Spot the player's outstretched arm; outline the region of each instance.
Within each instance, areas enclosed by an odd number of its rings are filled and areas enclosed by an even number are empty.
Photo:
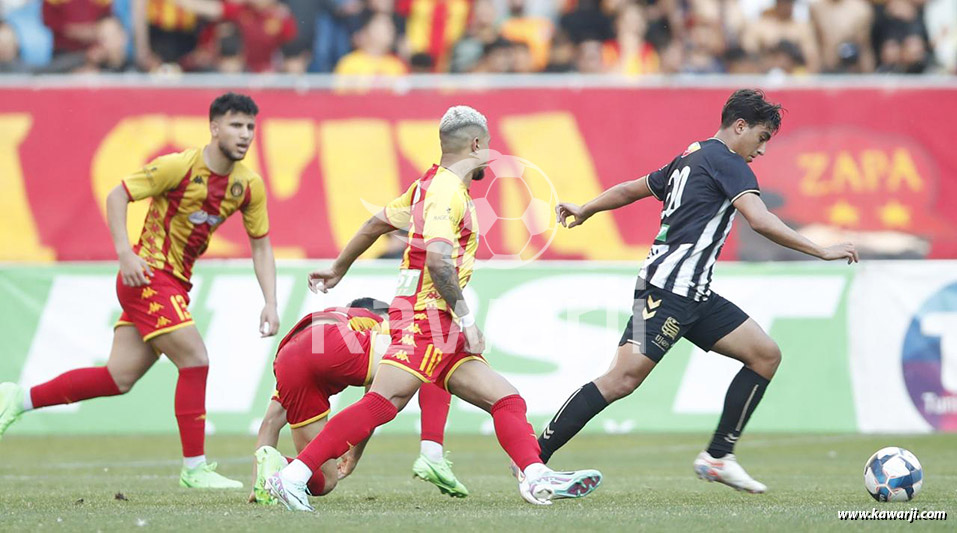
[[[127,210],[130,199],[123,185],[118,185],[107,196],[106,205],[107,219],[115,249],[119,261],[120,275],[124,285],[133,287],[146,285],[150,283],[150,278],[153,274],[148,264],[132,250],[127,233]]]
[[[437,290],[447,304],[449,309],[453,311],[458,318],[466,338],[466,349],[471,353],[480,354],[484,351],[485,345],[484,336],[476,324],[465,300],[459,282],[458,275],[454,267],[451,257],[452,246],[447,242],[440,240],[433,240],[427,244],[426,263],[430,276]]]
[[[311,272],[308,277],[309,289],[315,293],[319,291],[325,293],[336,285],[344,276],[355,260],[373,245],[379,237],[396,229],[387,220],[381,211],[366,221],[341,252],[331,267],[327,269],[322,269]]]
[[[775,215],[769,211],[763,201],[757,194],[748,193],[740,196],[732,205],[745,217],[752,229],[775,243],[824,260],[846,259],[849,264],[860,261],[853,243],[844,243],[828,247],[821,247],[786,225]]]
[[[620,183],[606,190],[594,199],[581,206],[569,203],[559,203],[556,208],[557,222],[568,228],[572,228],[581,224],[593,215],[599,212],[616,209],[652,195],[651,191],[647,183],[647,175],[638,179]],[[575,218],[570,222],[566,222],[569,217]]]
[[[257,238],[250,238],[250,242],[255,273],[264,297],[264,307],[261,313],[259,329],[262,337],[274,336],[279,330],[279,318],[277,309],[276,288],[276,271],[274,255],[270,240],[268,236]]]

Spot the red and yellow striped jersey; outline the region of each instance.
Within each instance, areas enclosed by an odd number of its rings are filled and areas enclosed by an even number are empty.
[[[206,250],[212,234],[231,214],[242,210],[244,227],[251,238],[265,237],[269,230],[265,186],[261,177],[238,162],[228,176],[217,175],[208,168],[203,160],[202,149],[190,149],[183,152],[161,156],[149,163],[139,171],[125,178],[122,183],[131,201],[152,198],[138,244],[133,249],[153,268],[167,271],[184,282],[189,282],[195,260]]]
[[[433,241],[444,241],[452,245],[452,257],[457,273],[460,287],[464,288],[472,275],[479,236],[478,219],[468,190],[460,178],[446,168],[434,165],[424,176],[411,185],[405,193],[388,204],[385,209],[385,216],[392,226],[409,230],[408,244],[402,259],[399,284],[396,297],[407,299],[417,311],[429,308],[448,309],[447,304],[436,289],[425,265],[427,245]]]

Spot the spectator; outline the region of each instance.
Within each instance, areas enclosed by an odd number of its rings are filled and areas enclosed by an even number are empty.
[[[587,39],[577,45],[576,71],[583,74],[597,74],[604,73],[604,67],[602,53],[603,42],[594,39]]]
[[[425,53],[417,53],[412,56],[409,61],[411,74],[428,74],[434,72],[434,61],[430,55]]]
[[[774,47],[766,51],[764,55],[765,71],[771,74],[778,74],[778,73],[790,75],[799,74],[804,72],[804,59],[798,46],[790,41],[782,40]]]
[[[368,77],[373,76],[397,76],[407,73],[406,65],[392,53],[395,39],[395,29],[391,17],[383,14],[376,14],[371,16],[366,24],[355,35],[356,50],[342,57],[336,67],[334,72],[339,75]]]
[[[485,47],[500,37],[496,24],[496,13],[493,0],[474,0],[471,18],[466,34],[453,47],[450,59],[449,70],[454,73],[470,72],[483,57]]]
[[[549,56],[549,62],[545,69],[545,72],[554,73],[566,73],[575,71],[575,64],[577,53],[577,47],[564,31],[558,31],[552,41]]]
[[[696,22],[686,31],[687,41],[684,52],[684,62],[682,71],[686,73],[707,74],[721,73],[725,70],[719,58],[725,53],[724,35],[718,21],[710,21],[703,19]]]
[[[316,37],[313,46],[313,59],[310,65],[310,71],[317,72],[331,72],[341,58],[352,50],[353,34],[359,30],[363,23],[362,11],[364,7],[361,0],[312,0],[318,2],[320,6],[316,22]]]
[[[946,72],[957,75],[957,0],[929,0],[925,7],[924,18],[935,60]]]
[[[100,31],[97,24],[102,20],[112,16],[112,0],[44,0],[42,10],[43,22],[50,29],[53,36],[53,52],[54,56],[66,53],[83,53],[97,43]]]
[[[129,37],[125,28],[116,17],[108,17],[95,24],[95,40],[88,45],[85,51],[77,51],[70,53],[62,53],[53,57],[50,63],[39,70],[38,73],[88,73],[103,72],[118,73],[136,70],[136,66],[128,56]]]
[[[11,26],[0,20],[0,73],[23,73],[27,72],[27,68],[20,60],[19,43],[17,35]]]
[[[514,42],[511,49],[512,55],[512,65],[511,72],[518,74],[530,74],[539,72],[543,69],[538,68],[536,64],[530,48],[525,42]]]
[[[602,42],[614,38],[612,18],[601,9],[600,0],[578,0],[576,8],[562,16],[560,20],[560,26],[572,42],[577,44],[587,40],[595,40]],[[592,44],[585,48],[593,48]],[[581,52],[581,46],[578,51]]]
[[[924,73],[928,67],[928,51],[926,46],[924,36],[916,32],[912,32],[904,37],[902,44],[901,58],[903,65],[903,72],[909,74],[917,74]]]
[[[296,25],[295,37],[282,45],[283,66],[282,71],[294,74],[302,74],[306,72],[313,57],[313,46],[316,39],[316,30],[320,4],[317,0],[283,0],[283,3],[287,6]]]
[[[276,0],[247,0],[241,3],[229,0],[221,2],[217,0],[176,0],[179,5],[196,13],[214,22],[226,21],[236,26],[241,37],[245,69],[254,72],[270,72],[275,70],[274,58],[282,45],[295,37],[296,25],[287,7]]]
[[[737,75],[752,75],[761,73],[762,69],[758,59],[753,55],[749,54],[740,47],[732,47],[727,50],[723,57],[726,73]]]
[[[464,35],[470,12],[471,0],[410,0],[406,28],[406,38],[410,54],[425,52],[434,57],[437,71],[448,71],[452,48]]]
[[[874,21],[873,9],[867,0],[817,0],[810,5],[811,20],[820,43],[821,51],[822,67],[825,72],[849,71],[872,72],[875,67],[875,59],[871,41],[871,27]],[[857,62],[852,64],[846,59],[852,49],[848,45],[857,50]],[[840,53],[843,49],[845,58],[842,60]]]
[[[89,50],[87,56],[87,69],[93,71],[115,73],[127,72],[136,70],[135,64],[130,60],[128,53],[129,37],[126,30],[120,21],[113,16],[100,21],[97,27],[97,41]]]
[[[502,26],[501,33],[504,38],[516,43],[520,42],[527,45],[533,62],[532,68],[537,71],[544,69],[548,62],[549,44],[554,34],[554,26],[551,20],[543,17],[527,16],[526,11],[526,0],[508,0],[509,17]]]
[[[513,43],[503,38],[499,38],[484,47],[482,59],[475,66],[472,71],[473,73],[494,74],[500,74],[512,72],[513,68]]]
[[[765,11],[757,21],[748,25],[744,30],[741,39],[741,46],[750,53],[763,54],[778,46],[782,40],[793,42],[800,50],[805,60],[809,72],[818,72],[820,65],[818,46],[814,31],[810,23],[800,21],[794,18],[793,13],[794,0],[776,0],[774,8]]]
[[[233,24],[223,24],[218,26],[218,34],[219,52],[216,66],[216,70],[221,73],[230,74],[237,74],[246,71],[246,64],[244,54],[245,45],[243,41],[241,32]]]
[[[154,71],[164,64],[173,69],[192,69],[190,54],[197,48],[200,28],[198,17],[195,13],[178,5],[175,0],[132,0],[134,42],[136,53],[136,61],[141,68],[148,71]]]
[[[647,30],[647,25],[641,9],[637,4],[630,3],[622,7],[615,21],[616,39],[605,43],[603,47],[604,63],[610,72],[620,73],[633,76],[659,73],[659,57],[653,46],[645,41],[644,37]]]

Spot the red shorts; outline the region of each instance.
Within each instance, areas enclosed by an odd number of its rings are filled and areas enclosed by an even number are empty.
[[[448,311],[433,309],[411,313],[394,308],[390,310],[390,326],[392,342],[381,362],[408,371],[424,382],[431,382],[447,390],[448,379],[462,363],[471,360],[485,361],[481,355],[469,353],[465,349],[465,337]]]
[[[188,306],[190,300],[186,284],[171,274],[161,270],[153,270],[154,275],[148,286],[130,287],[123,284],[121,277],[118,273],[116,288],[117,296],[123,312],[115,326],[134,325],[141,335],[144,341],[148,341],[160,335],[194,324]]]
[[[372,367],[371,352],[373,331],[356,332],[350,329],[347,324],[326,324],[307,327],[290,338],[279,351],[274,362],[274,369],[278,400],[287,411],[287,421],[294,429],[322,419],[328,415],[330,408],[329,398],[349,386],[362,386],[371,381]]]

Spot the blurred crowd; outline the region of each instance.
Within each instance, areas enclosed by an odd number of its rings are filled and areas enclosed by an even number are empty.
[[[957,66],[957,0],[0,0],[0,73],[130,72],[137,71],[337,73],[345,75],[396,76],[408,73],[600,73],[633,76],[682,73],[787,74],[844,73],[954,73]]]

